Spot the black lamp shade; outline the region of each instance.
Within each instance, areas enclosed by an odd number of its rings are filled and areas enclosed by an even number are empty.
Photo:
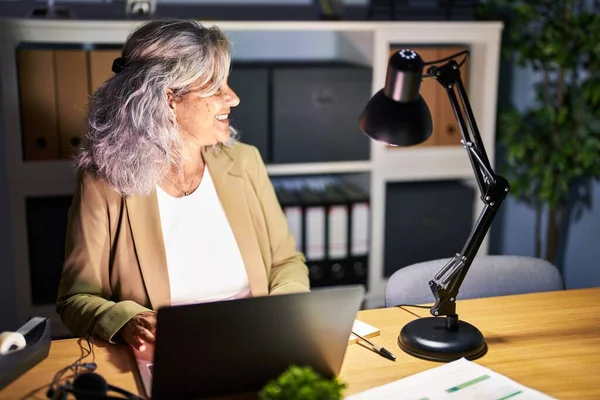
[[[393,54],[389,59],[388,63],[385,87],[374,95],[368,102],[359,118],[359,126],[364,133],[374,140],[397,146],[409,146],[418,144],[428,139],[432,133],[432,120],[430,110],[419,92],[422,76],[423,62],[420,56],[413,51],[404,49]]]
[[[432,118],[428,107],[422,96],[418,95],[417,99],[407,103],[403,103],[392,100],[385,95],[382,89],[371,98],[365,107],[359,119],[359,124],[362,131],[372,139],[381,142],[392,145],[401,146],[412,146],[423,142],[431,136],[432,130]]]

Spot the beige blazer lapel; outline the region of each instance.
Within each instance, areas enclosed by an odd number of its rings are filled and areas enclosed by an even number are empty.
[[[154,310],[171,304],[170,288],[166,257],[156,191],[154,191],[148,196],[134,196],[126,199],[129,222],[133,237],[135,250],[151,305]]]
[[[251,290],[253,296],[268,295],[268,280],[260,248],[256,239],[252,219],[249,212],[244,182],[244,175],[240,163],[235,161],[226,149],[221,151],[216,156],[210,149],[204,151],[204,157],[214,183],[216,191],[228,220],[242,256],[247,273]]]

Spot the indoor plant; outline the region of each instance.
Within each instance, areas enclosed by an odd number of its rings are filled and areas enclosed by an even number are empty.
[[[259,393],[258,399],[263,400],[337,400],[342,399],[342,392],[345,387],[344,383],[340,382],[337,378],[329,379],[324,378],[310,367],[292,365],[277,378],[267,383]]]
[[[507,152],[503,172],[511,184],[511,195],[534,206],[536,211],[535,234],[535,255],[558,265],[557,252],[568,228],[568,216],[574,201],[574,187],[578,182],[600,179],[600,0],[488,0],[483,7],[485,18],[500,19],[505,21],[504,55],[519,66],[532,69],[536,78],[534,86],[536,101],[525,111],[512,106],[499,111],[498,128],[499,145]],[[545,236],[541,231],[544,213],[546,222]]]

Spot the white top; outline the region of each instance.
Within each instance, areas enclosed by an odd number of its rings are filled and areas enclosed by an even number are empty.
[[[208,167],[206,167],[199,187],[188,196],[180,198],[173,197],[157,186],[157,194],[168,268],[172,305],[215,301],[246,297],[251,294],[247,275],[241,255],[234,236],[215,189]]]

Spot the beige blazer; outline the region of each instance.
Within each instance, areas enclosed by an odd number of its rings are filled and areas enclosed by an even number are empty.
[[[122,197],[104,183],[85,173],[80,173],[72,205],[69,211],[66,252],[56,308],[66,326],[76,335],[96,335],[113,343],[120,340],[115,334],[131,318],[138,313],[170,305],[170,286],[156,193],[152,192],[149,196]],[[296,246],[260,155],[256,148],[241,143],[229,148],[223,148],[217,155],[208,149],[204,151],[205,160],[213,178],[215,187],[241,252],[253,296],[309,291],[308,271],[303,254],[296,251]]]

